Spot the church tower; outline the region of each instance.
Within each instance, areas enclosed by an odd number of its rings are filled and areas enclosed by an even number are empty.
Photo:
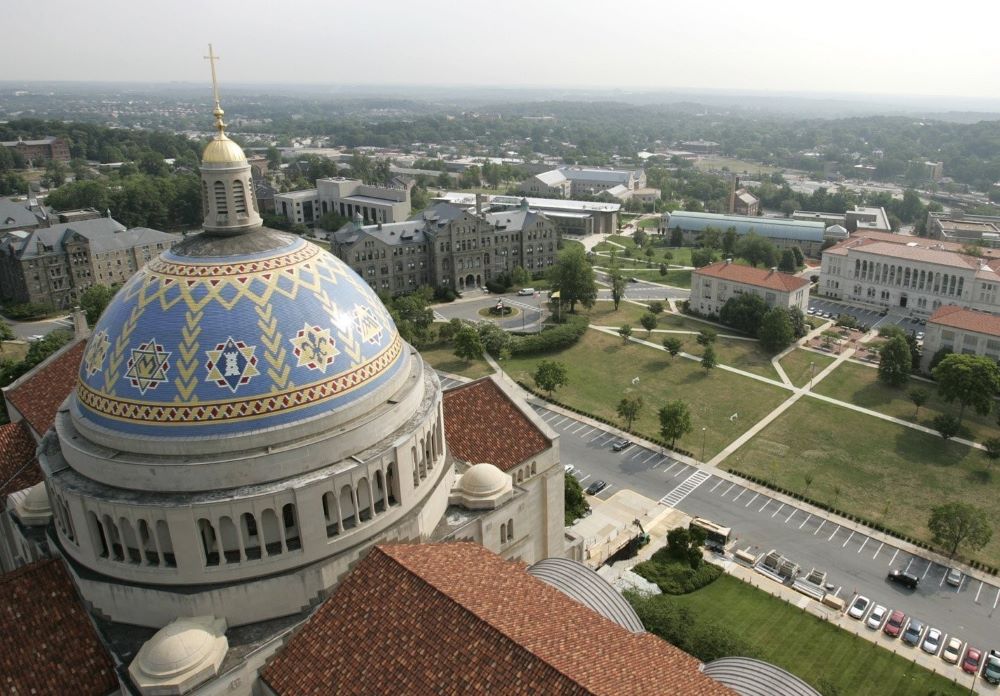
[[[206,232],[221,235],[239,234],[261,226],[262,222],[254,192],[250,166],[242,149],[226,135],[223,110],[220,103],[215,65],[218,58],[209,44],[209,60],[211,64],[213,85],[215,126],[217,133],[204,150],[201,170],[204,219],[203,227]]]

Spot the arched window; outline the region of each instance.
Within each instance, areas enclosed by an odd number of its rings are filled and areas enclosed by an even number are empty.
[[[386,508],[385,493],[385,487],[383,473],[381,470],[376,470],[374,477],[375,484],[373,492],[373,498],[375,513],[378,514],[384,512]]]
[[[240,550],[240,541],[236,527],[231,518],[227,516],[223,516],[219,518],[219,545],[225,563],[238,563],[242,561]]]
[[[531,465],[530,470],[531,475],[535,475],[537,470],[537,466],[536,462],[533,461]]]
[[[338,535],[340,530],[340,517],[338,513],[336,497],[333,492],[325,492],[322,497],[322,502],[327,534],[328,538]]]
[[[254,211],[255,212],[259,213],[258,203],[252,181],[252,179],[247,179],[247,186],[249,187],[251,203]]]
[[[203,180],[202,183],[202,189],[201,193],[202,201],[203,217],[207,217],[209,212],[209,198],[208,191],[207,182]]]
[[[342,528],[346,530],[356,527],[357,521],[356,513],[352,487],[349,485],[344,485],[341,490],[340,497],[340,503],[342,518]]]
[[[234,209],[236,213],[245,215],[247,213],[246,192],[244,183],[241,179],[234,182],[233,194],[234,202]]]
[[[156,549],[155,544],[151,536],[149,526],[145,519],[139,519],[137,527],[141,549],[147,563],[154,565],[160,565],[159,556]]]
[[[160,551],[163,555],[164,563],[169,567],[176,567],[176,559],[173,552],[172,541],[168,525],[165,520],[158,520],[155,524],[157,541]]]
[[[263,538],[263,545],[267,556],[280,555],[283,551],[281,540],[282,539],[277,516],[273,509],[268,508],[263,511],[261,515],[261,531]]]
[[[367,478],[363,478],[359,480],[355,493],[358,503],[359,521],[369,521],[372,517],[372,500],[369,482]]]
[[[243,544],[247,559],[256,560],[261,558],[261,546],[257,523],[253,513],[249,512],[244,512],[240,517],[241,534],[243,535]]]
[[[501,545],[506,543],[507,539],[506,532],[506,525],[502,523],[500,526],[500,541]]]
[[[201,517],[198,521],[199,536],[201,538],[205,562],[207,566],[214,566],[219,564],[219,555],[216,548],[216,533],[210,521]]]
[[[106,533],[101,522],[93,511],[88,511],[86,516],[92,539],[94,549],[97,551],[97,555],[103,558],[109,558],[109,550]]]
[[[389,462],[386,469],[386,486],[388,497],[388,503],[390,506],[398,504],[399,498],[396,469],[396,462]]]
[[[507,523],[507,537],[508,541],[512,541],[514,537],[514,530],[513,521],[511,518]]]
[[[295,550],[301,548],[301,544],[297,521],[297,512],[294,503],[287,503],[282,508],[282,515],[286,545],[289,550]]]
[[[116,524],[109,515],[103,515],[103,525],[108,537],[108,545],[110,546],[111,558],[118,561],[124,561],[124,551]]]
[[[214,184],[214,193],[216,208],[216,213],[219,215],[228,215],[228,206],[225,186],[223,182],[217,180]]]

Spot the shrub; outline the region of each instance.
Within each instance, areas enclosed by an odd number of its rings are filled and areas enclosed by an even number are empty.
[[[565,323],[552,326],[539,333],[516,337],[511,346],[511,354],[515,356],[554,351],[567,348],[575,344],[586,332],[589,322],[587,318],[578,316],[569,316]]]
[[[51,314],[55,311],[54,306],[50,304],[38,303],[23,303],[5,307],[3,313],[9,318],[17,320],[27,320],[43,318]]]
[[[661,549],[648,561],[636,565],[634,571],[649,581],[654,583],[666,594],[678,595],[692,592],[711,583],[721,575],[722,569],[712,563],[703,563],[696,569],[692,568],[688,562],[671,560],[665,561],[656,559],[665,550]]]

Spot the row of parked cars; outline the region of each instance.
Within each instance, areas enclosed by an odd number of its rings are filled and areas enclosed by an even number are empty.
[[[983,651],[966,643],[956,636],[947,636],[937,628],[928,626],[922,621],[914,617],[908,617],[901,610],[891,610],[884,605],[876,603],[862,595],[857,595],[850,604],[847,613],[850,617],[864,622],[867,627],[874,631],[882,630],[885,635],[891,638],[899,638],[908,645],[916,647],[931,655],[940,655],[941,659],[951,664],[960,664],[962,670],[970,674],[978,674],[991,684],[1000,684],[1000,650],[991,650],[984,656]],[[915,576],[894,571],[890,575],[891,580],[915,588],[918,580]],[[961,583],[961,573],[953,569],[958,575],[958,582]]]

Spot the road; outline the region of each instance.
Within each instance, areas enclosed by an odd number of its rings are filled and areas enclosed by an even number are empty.
[[[836,521],[808,513],[699,468],[685,464],[659,452],[635,445],[618,454],[609,448],[616,435],[536,405],[538,413],[560,434],[561,461],[576,467],[574,473],[585,488],[596,480],[605,480],[610,486],[598,496],[603,499],[624,487],[695,516],[701,516],[733,528],[737,548],[765,552],[774,548],[800,565],[805,573],[814,567],[828,572],[828,579],[837,595],[849,602],[856,591],[892,609],[899,609],[980,648],[1000,648],[1000,585],[965,578],[958,589],[945,584],[943,566],[840,526]],[[911,591],[885,581],[888,569],[907,569],[922,579],[917,590]]]
[[[894,324],[899,326],[908,333],[919,333],[924,331],[924,326],[915,319],[893,311],[883,316],[878,310],[853,305],[844,302],[822,298],[811,297],[809,301],[809,307],[828,313],[834,318],[839,314],[847,314],[853,316],[862,325],[872,328]]]
[[[33,336],[43,336],[56,329],[68,329],[72,330],[73,326],[71,316],[67,316],[44,320],[31,322],[19,322],[7,319],[18,339],[26,340]]]
[[[547,313],[547,293],[538,292],[531,296],[522,296],[512,293],[501,295],[489,294],[475,295],[476,291],[472,291],[460,300],[451,303],[435,305],[433,309],[437,320],[449,320],[453,318],[459,318],[467,321],[476,322],[486,321],[497,322],[495,317],[485,317],[478,313],[482,310],[495,306],[498,300],[502,298],[505,304],[519,309],[518,314],[512,318],[499,320],[499,325],[506,330],[532,332],[541,330],[541,323]]]

